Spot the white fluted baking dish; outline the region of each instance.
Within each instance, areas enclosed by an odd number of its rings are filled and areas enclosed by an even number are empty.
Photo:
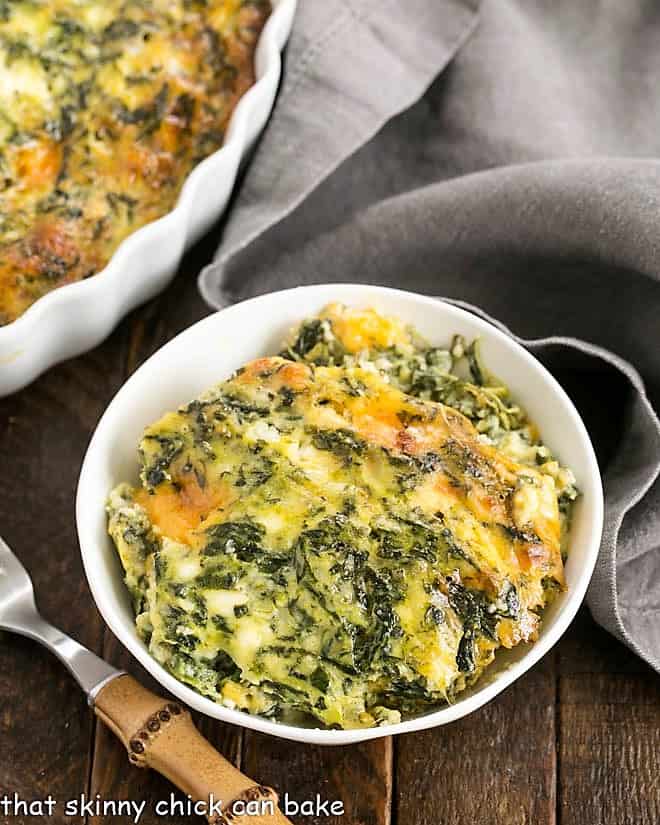
[[[54,364],[93,348],[108,335],[124,315],[165,288],[175,274],[184,251],[220,217],[230,197],[240,165],[267,121],[273,107],[281,74],[281,53],[291,30],[297,0],[272,0],[273,11],[263,30],[255,55],[256,82],[240,100],[231,118],[223,146],[199,164],[186,179],[175,208],[161,218],[137,230],[123,241],[102,271],[88,279],[58,288],[38,300],[18,319],[0,329],[0,397],[21,389]]]

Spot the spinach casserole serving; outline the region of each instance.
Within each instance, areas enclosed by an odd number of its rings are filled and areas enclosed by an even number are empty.
[[[544,608],[564,586],[563,560],[572,504],[577,495],[572,473],[556,461],[525,414],[482,363],[478,344],[455,336],[446,348],[431,347],[398,320],[333,304],[316,317],[301,324],[279,355],[257,359],[176,412],[169,412],[145,431],[140,447],[140,485],[119,484],[108,500],[109,530],[121,558],[136,617],[137,629],[153,656],[184,683],[225,706],[293,722],[350,728],[387,724],[449,702],[482,674],[498,650],[536,639]]]
[[[238,99],[254,81],[253,59],[256,43],[271,6],[264,0],[0,0],[0,325],[13,321],[40,297],[56,287],[88,277],[103,268],[119,244],[129,233],[172,210],[188,172],[201,160],[221,146],[226,126]]]

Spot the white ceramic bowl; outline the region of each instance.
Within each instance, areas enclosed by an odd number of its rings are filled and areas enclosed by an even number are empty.
[[[128,312],[164,289],[175,274],[184,251],[208,230],[224,211],[231,194],[241,162],[263,128],[273,108],[281,73],[281,53],[291,30],[297,0],[272,0],[273,11],[263,30],[255,55],[256,82],[240,100],[231,118],[223,146],[195,167],[186,180],[175,208],[163,217],[139,229],[122,242],[105,268],[91,278],[56,289],[41,298],[14,322],[0,327],[0,397],[21,389],[54,364],[90,349],[99,344]]]
[[[429,297],[380,287],[361,285],[320,285],[272,293],[229,307],[199,322],[162,347],[122,387],[103,415],[90,443],[80,475],[77,497],[77,525],[85,569],[96,604],[113,633],[159,682],[188,705],[212,717],[293,740],[326,744],[343,744],[436,726],[458,719],[489,701],[539,660],[563,634],[581,604],[597,558],[602,529],[603,501],[600,475],[589,436],[571,401],[551,375],[527,352],[499,330],[468,312]],[[313,315],[332,300],[360,307],[371,307],[409,322],[434,344],[446,345],[454,333],[481,338],[483,357],[489,368],[508,384],[513,394],[539,426],[545,442],[574,470],[581,493],[575,509],[566,574],[568,588],[546,612],[538,642],[501,652],[481,680],[454,703],[430,713],[389,727],[344,731],[312,729],[288,725],[222,707],[182,684],[153,659],[136,633],[133,616],[117,555],[106,532],[105,500],[110,490],[120,481],[138,479],[137,446],[144,428],[167,411],[190,400],[204,389],[229,376],[234,369],[256,357],[277,352],[286,333],[301,319]]]

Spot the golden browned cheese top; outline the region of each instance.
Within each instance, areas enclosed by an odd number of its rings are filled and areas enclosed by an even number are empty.
[[[222,145],[225,128],[238,99],[254,81],[253,56],[258,36],[271,7],[266,0],[66,0],[20,0],[0,4],[0,325],[13,321],[40,297],[56,287],[86,278],[103,268],[126,235],[172,210],[190,169]]]
[[[397,720],[399,712],[413,712],[453,696],[481,673],[499,648],[535,638],[548,581],[561,588],[563,579],[557,494],[552,476],[516,461],[483,440],[467,417],[448,406],[406,395],[374,371],[356,367],[320,366],[268,356],[249,363],[233,377],[148,428],[141,444],[141,486],[120,485],[109,500],[110,530],[119,551],[135,601],[139,627],[155,656],[178,677],[219,702],[272,716],[296,709],[330,726],[357,727]]]

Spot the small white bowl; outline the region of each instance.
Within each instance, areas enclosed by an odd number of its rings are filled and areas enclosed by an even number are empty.
[[[470,313],[430,297],[376,286],[335,284],[296,288],[265,295],[231,306],[199,322],[162,347],[123,385],[99,422],[84,460],[77,491],[77,525],[85,570],[96,604],[112,632],[165,688],[193,708],[212,717],[292,740],[338,745],[442,725],[459,718],[484,705],[538,661],[561,637],[582,603],[598,554],[603,522],[603,499],[600,475],[592,445],[581,418],[562,388],[537,360],[505,334]],[[392,726],[355,730],[324,730],[288,725],[223,707],[193,691],[168,673],[150,654],[136,633],[133,615],[116,553],[106,531],[105,501],[110,490],[122,480],[138,480],[137,446],[144,428],[164,412],[186,402],[251,359],[277,352],[289,329],[302,319],[314,315],[332,300],[359,307],[371,307],[413,324],[432,344],[446,345],[454,333],[481,339],[484,361],[510,388],[514,398],[522,404],[539,427],[545,442],[575,473],[581,494],[575,509],[566,574],[568,588],[546,612],[538,642],[499,652],[494,663],[474,687],[459,696],[456,703]]]
[[[106,338],[124,315],[165,288],[173,278],[185,250],[208,230],[224,211],[232,192],[240,166],[266,123],[274,105],[281,74],[281,53],[291,31],[297,0],[272,0],[273,11],[265,25],[255,53],[255,83],[240,99],[231,117],[223,146],[197,165],[186,179],[174,209],[162,217],[136,230],[121,243],[106,266],[93,277],[57,288],[40,298],[12,323],[0,327],[0,397],[20,390],[51,366],[93,348]]]

